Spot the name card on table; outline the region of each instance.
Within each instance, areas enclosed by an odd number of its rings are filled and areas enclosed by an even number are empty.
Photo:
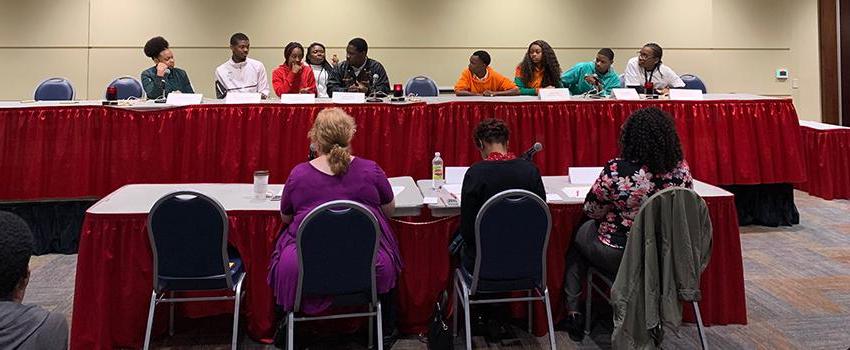
[[[640,97],[637,92],[634,88],[616,88],[612,90],[612,94],[616,100],[640,100]]]
[[[316,99],[314,94],[283,94],[279,97],[281,98],[281,103],[286,104],[315,104]]]
[[[353,92],[334,92],[332,98],[332,102],[338,104],[360,104],[365,103],[365,93]]]
[[[201,94],[175,93],[173,92],[168,94],[166,101],[166,104],[178,106],[183,106],[187,105],[200,104],[202,101],[203,95]]]
[[[225,104],[240,104],[261,103],[261,94],[258,92],[228,92],[225,98]]]
[[[670,89],[669,94],[670,100],[703,100],[703,95],[702,90],[696,89]]]
[[[571,98],[570,90],[565,88],[556,88],[552,89],[538,89],[539,96],[541,101],[563,101],[570,100]]]
[[[582,199],[586,198],[591,189],[591,186],[569,186],[561,189],[568,198],[573,198]]]
[[[446,184],[462,184],[466,173],[469,167],[457,167],[451,166],[449,167],[445,167],[445,180]]]
[[[576,185],[586,185],[593,184],[602,172],[603,167],[568,167],[568,174],[570,179],[570,183]]]

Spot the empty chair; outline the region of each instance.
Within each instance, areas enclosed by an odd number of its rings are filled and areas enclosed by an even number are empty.
[[[359,203],[346,200],[337,200],[322,204],[309,212],[298,228],[296,239],[299,271],[294,306],[286,315],[287,349],[294,349],[294,322],[303,321],[343,318],[366,317],[370,319],[369,346],[372,342],[372,318],[377,317],[377,342],[379,350],[383,350],[382,307],[377,295],[375,265],[381,232],[377,219],[371,211]],[[368,311],[320,316],[295,316],[301,313],[303,298],[310,296],[333,297],[334,305],[369,305]]]
[[[127,76],[124,76],[117,78],[110,83],[107,87],[115,87],[117,90],[117,100],[123,100],[131,98],[139,99],[143,97],[144,91],[143,87],[140,81],[133,77]]]
[[[75,96],[74,88],[68,79],[55,77],[57,78],[50,78],[45,80],[38,85],[34,93],[34,99],[38,101],[62,101],[73,100]]]
[[[151,245],[153,260],[153,289],[150,301],[144,345],[144,350],[149,348],[150,339],[155,307],[161,303],[171,303],[169,329],[173,336],[174,310],[174,303],[194,301],[234,300],[233,333],[231,343],[232,349],[236,349],[238,330],[240,301],[242,296],[242,283],[246,274],[240,259],[229,257],[227,244],[228,232],[228,220],[223,207],[214,199],[193,191],[179,191],[163,196],[154,204],[148,215],[148,233]],[[211,290],[228,290],[233,292],[235,296],[203,297],[174,297],[174,291],[209,291]]]
[[[454,283],[460,301],[458,309],[464,312],[466,348],[471,350],[470,305],[475,304],[498,303],[521,301],[527,301],[529,308],[529,329],[532,323],[532,301],[543,301],[546,309],[550,346],[552,350],[556,348],[551,307],[548,290],[546,286],[546,253],[551,225],[551,215],[547,205],[540,197],[529,191],[517,189],[500,192],[485,202],[478,213],[475,220],[476,254],[474,271],[467,271],[463,264],[457,268]],[[527,291],[527,297],[491,297],[496,293],[502,293],[512,291]],[[455,332],[457,316],[455,316]]]
[[[616,276],[609,276],[592,267],[588,267],[587,282],[585,334],[590,334],[592,294],[594,290],[615,307],[614,349],[627,343],[641,346],[644,342],[661,341],[664,333],[663,326],[669,322],[677,326],[681,319],[680,302],[691,302],[696,318],[699,338],[703,349],[709,349],[698,304],[700,297],[699,279],[707,264],[711,252],[712,230],[707,207],[703,200],[695,191],[682,187],[672,187],[655,193],[643,203],[632,225],[622,261]],[[659,285],[655,286],[645,282],[650,280],[657,281]],[[677,298],[665,298],[666,295],[676,295]],[[654,324],[659,329],[646,329]],[[677,305],[664,305],[665,301]],[[671,272],[664,273],[670,265]],[[667,319],[668,314],[675,319]]]
[[[405,94],[414,94],[418,96],[425,97],[433,97],[439,95],[439,89],[435,81],[428,77],[423,75],[419,75],[408,80],[405,85]]]
[[[684,74],[680,76],[680,77],[685,84],[685,89],[693,89],[702,90],[703,94],[707,93],[707,89],[704,83],[698,76],[691,74]]]

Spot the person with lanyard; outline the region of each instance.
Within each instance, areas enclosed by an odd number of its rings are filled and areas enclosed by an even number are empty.
[[[289,94],[309,93],[316,94],[316,81],[311,66],[303,62],[304,56],[304,50],[302,45],[297,42],[291,42],[284,48],[284,54],[285,62],[273,71],[272,80],[272,84],[276,95]]]
[[[454,88],[456,96],[508,96],[519,95],[519,90],[515,83],[497,72],[490,67],[491,59],[490,55],[486,51],[480,50],[474,52],[470,58],[468,68],[463,70]]]
[[[630,59],[628,62],[624,72],[625,87],[632,87],[649,94],[653,93],[657,90],[661,90],[662,94],[667,94],[670,88],[681,88],[686,85],[677,74],[669,67],[662,63],[663,50],[657,43],[648,43],[642,47],[637,56]]]
[[[244,33],[234,33],[230,39],[230,47],[233,57],[216,68],[215,74],[216,78],[215,83],[216,96],[220,99],[225,98],[228,92],[248,92],[259,93],[264,100],[269,97],[269,87],[266,69],[262,62],[248,57],[250,46],[249,38]]]
[[[519,89],[521,95],[526,95],[537,96],[540,88],[561,88],[562,86],[560,79],[561,69],[557,58],[553,49],[546,41],[540,40],[536,40],[530,44],[523,60],[516,68],[514,82]]]
[[[329,63],[326,57],[326,49],[324,45],[315,41],[308,47],[307,54],[307,63],[310,65],[313,72],[316,83],[317,97],[322,98],[328,98],[329,96],[327,86],[330,74],[330,73],[339,63],[336,55],[333,55],[332,63]]]
[[[175,67],[174,53],[170,50],[168,41],[160,36],[149,39],[143,49],[146,56],[152,59],[156,65],[141,72],[141,79],[147,98],[152,99],[166,98],[170,92],[195,93],[192,87],[187,74],[184,70]]]
[[[572,95],[579,95],[587,93],[594,93],[604,96],[608,96],[614,88],[618,88],[621,82],[619,77],[612,67],[614,58],[614,52],[609,48],[603,48],[598,51],[595,60],[578,63],[561,75],[561,82],[565,88],[569,88]]]
[[[327,86],[328,92],[332,96],[334,92],[360,92],[368,94],[375,93],[381,93],[385,95],[390,92],[389,80],[386,71],[380,62],[367,57],[368,45],[364,39],[360,38],[355,38],[348,42],[346,50],[346,60],[341,63],[331,72]]]

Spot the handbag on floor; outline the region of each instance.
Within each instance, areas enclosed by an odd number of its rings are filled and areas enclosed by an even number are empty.
[[[447,324],[445,315],[443,311],[447,298],[447,294],[445,291],[441,294],[441,298],[436,302],[434,311],[429,323],[429,327],[427,335],[428,345],[428,350],[449,350],[453,349],[453,338],[452,333]]]

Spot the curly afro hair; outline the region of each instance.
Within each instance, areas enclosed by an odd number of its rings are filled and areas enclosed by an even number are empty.
[[[536,40],[530,44],[524,57],[523,61],[519,64],[522,75],[521,79],[527,87],[532,78],[535,70],[535,64],[531,61],[530,53],[532,46],[536,45],[540,47],[542,51],[542,60],[541,64],[543,69],[543,78],[541,83],[541,87],[553,86],[557,87],[561,86],[560,80],[561,68],[553,48],[545,41],[540,40]]]
[[[147,57],[154,59],[158,57],[161,52],[169,48],[169,44],[167,40],[160,36],[157,36],[147,41],[144,47],[144,52]]]
[[[494,118],[489,118],[481,121],[475,129],[473,136],[477,145],[479,139],[480,140],[487,143],[496,143],[507,144],[509,136],[509,130],[506,124],[502,120]]]
[[[657,108],[652,107],[638,110],[632,113],[626,121],[623,127],[620,138],[621,156],[625,160],[645,165],[654,174],[662,174],[670,172],[683,160],[683,154],[680,142],[672,117],[665,112]]]
[[[8,300],[18,284],[27,274],[30,258],[33,252],[33,238],[28,226],[20,217],[8,212],[0,212],[0,300]]]

